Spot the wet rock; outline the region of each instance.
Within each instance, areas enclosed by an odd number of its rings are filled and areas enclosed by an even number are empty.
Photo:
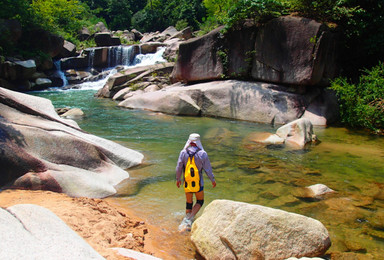
[[[82,117],[84,116],[84,112],[79,108],[72,108],[65,112],[66,113],[61,114],[62,117],[69,118],[75,118]]]
[[[312,194],[312,197],[317,198],[330,193],[332,193],[336,192],[325,185],[323,184],[315,184],[310,186],[306,188],[309,189]]]
[[[62,58],[71,57],[76,56],[76,45],[70,42],[65,40],[64,43],[63,47],[59,55]]]
[[[331,259],[336,260],[372,260],[376,259],[373,255],[367,254],[363,254],[352,252],[334,252],[330,254]]]
[[[326,186],[327,185],[320,184],[316,184],[303,188],[297,188],[294,193],[295,196],[299,198],[308,199],[318,200],[323,199],[325,195],[336,192],[334,191]],[[300,180],[298,184],[302,183]]]
[[[311,143],[317,140],[316,136],[313,133],[313,128],[312,124],[310,120],[305,118],[300,118],[281,127],[277,129],[276,134],[280,137],[284,139],[286,144],[297,146],[300,148],[304,148],[307,143]]]
[[[384,212],[376,212],[370,219],[369,217],[369,222],[370,224],[374,229],[384,231]]]
[[[121,44],[120,39],[116,37],[112,37],[114,36],[109,32],[101,32],[95,34],[95,42],[98,47],[112,46],[116,46]]]
[[[37,78],[35,82],[36,85],[33,88],[33,89],[38,90],[46,89],[47,88],[51,86],[52,86],[52,81],[50,79],[46,78]]]
[[[266,132],[261,132],[259,133],[253,133],[252,136],[248,137],[250,138],[250,141],[259,143],[268,144],[284,144],[285,140],[279,136],[278,135]]]

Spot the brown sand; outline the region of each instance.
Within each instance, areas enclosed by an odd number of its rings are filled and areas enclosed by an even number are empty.
[[[155,247],[155,239],[157,236],[158,228],[149,225],[126,209],[119,208],[105,200],[101,199],[79,198],[73,198],[66,195],[47,191],[13,190],[5,190],[0,193],[0,207],[6,208],[16,204],[35,204],[49,209],[65,222],[71,228],[87,241],[92,247],[104,257],[108,259],[129,259],[119,255],[109,248],[120,247],[130,249],[167,259],[166,255]]]

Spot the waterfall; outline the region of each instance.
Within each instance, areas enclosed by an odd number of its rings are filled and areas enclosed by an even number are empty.
[[[162,56],[166,48],[164,47],[159,47],[157,50],[157,52],[152,54],[140,54],[136,55],[136,56],[133,63],[134,66],[140,66],[153,65],[153,64],[166,62],[166,61]]]
[[[139,54],[134,57],[135,51],[134,47],[130,46],[114,46],[108,48],[107,54],[108,56],[105,62],[105,66],[109,66],[102,72],[103,74],[102,79],[95,81],[89,81],[81,83],[76,85],[76,90],[85,90],[90,89],[95,90],[99,89],[104,86],[107,81],[109,77],[117,72],[115,68],[117,66],[122,65],[128,68],[139,66],[154,65],[152,64],[167,62],[162,56],[165,50],[165,47],[158,48],[158,50],[156,53],[148,54]],[[95,56],[98,56],[95,53],[96,48],[88,48],[88,62],[89,68],[93,68]],[[68,85],[68,82],[64,74],[60,69],[60,60],[55,63],[56,67],[61,79],[63,80],[64,84],[62,87]]]
[[[90,68],[93,68],[94,62],[95,53],[95,49],[93,48],[91,48],[89,49],[88,64]]]
[[[64,84],[60,87],[66,86],[68,83],[68,81],[64,73],[61,69],[61,60],[57,60],[53,62],[55,63],[54,64],[56,68],[56,72],[59,76],[63,83]]]
[[[118,65],[128,66],[132,65],[131,59],[132,61],[133,59],[133,47],[131,46],[113,46],[108,49],[108,67],[114,67]]]

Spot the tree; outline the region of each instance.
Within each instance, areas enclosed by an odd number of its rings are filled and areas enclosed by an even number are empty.
[[[129,0],[109,0],[108,3],[108,7],[107,12],[109,20],[109,27],[114,30],[122,29],[126,29],[130,28],[131,24],[132,13]]]

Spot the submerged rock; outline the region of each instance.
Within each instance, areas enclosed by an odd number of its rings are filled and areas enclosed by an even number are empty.
[[[318,221],[314,219],[300,215],[262,206],[226,200],[215,200],[206,207],[202,215],[196,220],[192,226],[191,240],[196,247],[199,253],[206,259],[285,259],[291,257],[314,257],[323,255],[331,245],[330,237],[326,228]]]
[[[308,187],[307,188],[313,193],[313,197],[317,197],[322,196],[326,194],[336,192],[325,185],[323,184],[316,184]]]
[[[312,124],[310,120],[305,118],[301,118],[287,124],[277,129],[276,134],[280,137],[284,139],[285,139],[285,143],[290,145],[297,146],[302,149],[307,143],[310,143],[316,141],[317,139],[316,135],[313,134],[313,128]]]
[[[69,118],[83,117],[84,116],[84,112],[79,108],[72,108],[65,112],[66,113],[61,114],[62,117]]]

